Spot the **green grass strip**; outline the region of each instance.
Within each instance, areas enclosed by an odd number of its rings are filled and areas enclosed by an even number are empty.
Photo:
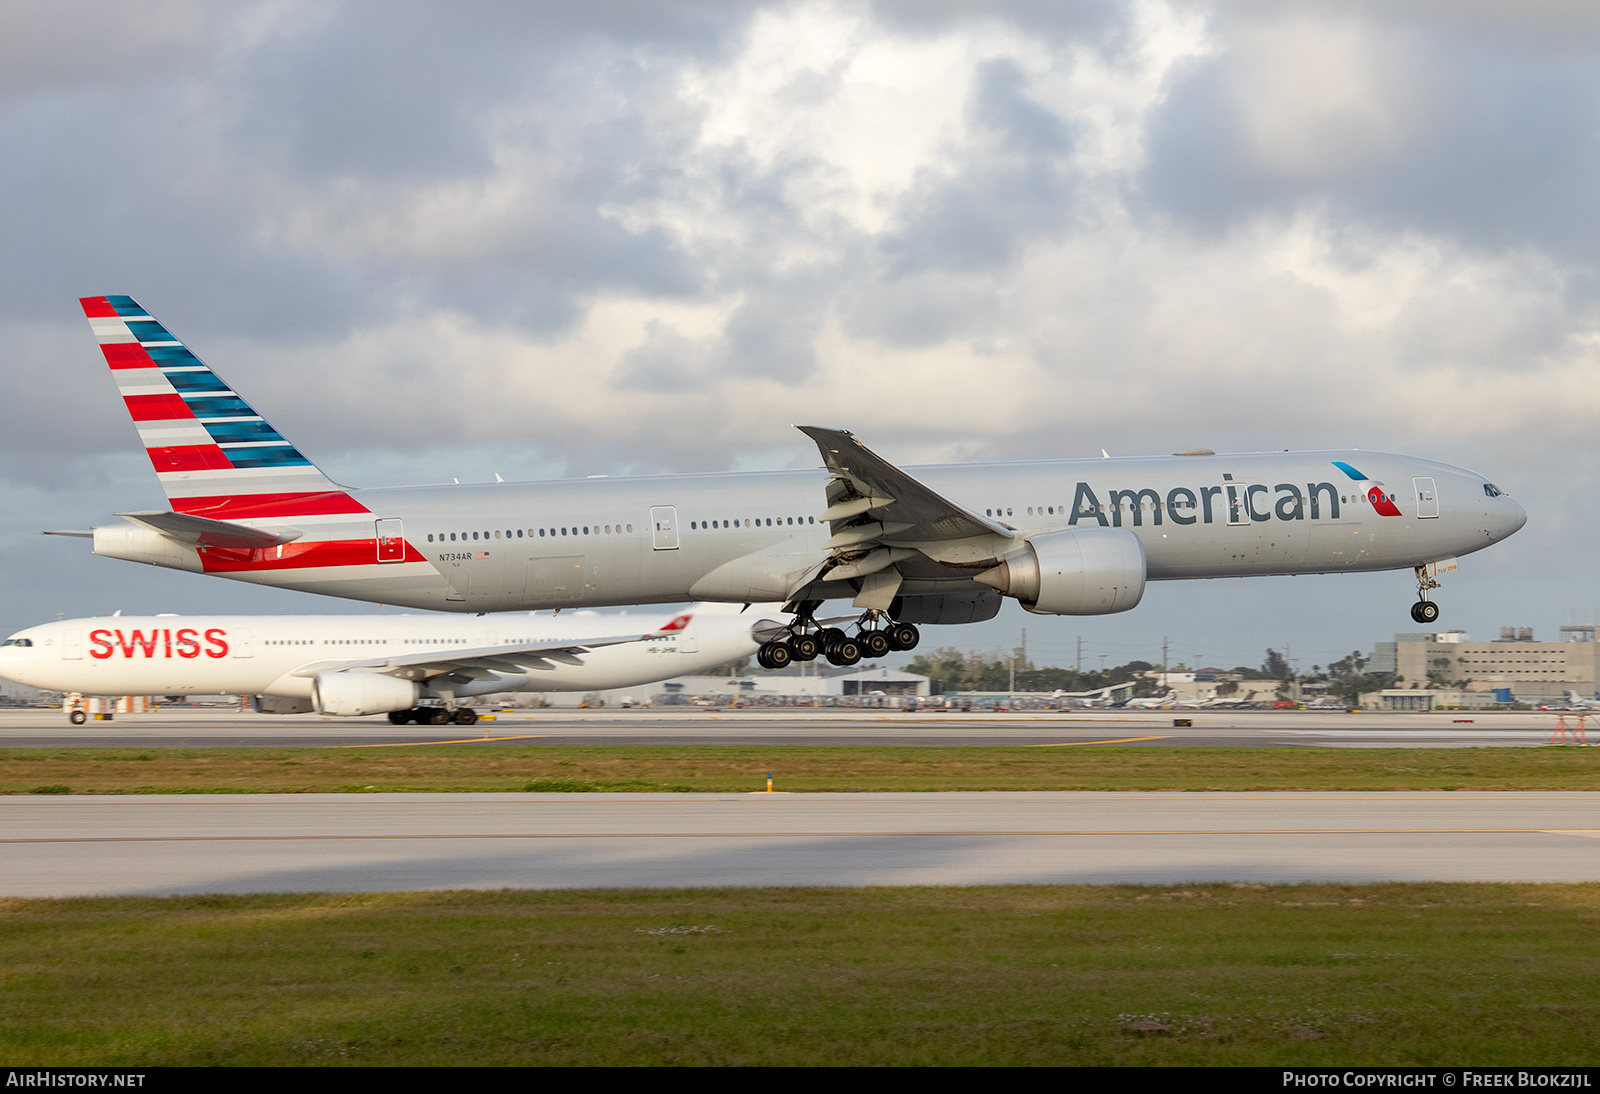
[[[763,789],[769,771],[780,791],[1179,790],[1183,791],[1396,790],[1600,790],[1600,748],[1350,749],[1228,748],[1098,746],[1067,749],[1026,747],[732,746],[583,746],[455,745],[370,749],[313,748],[113,749],[0,749],[0,793],[217,793],[530,791],[555,792],[737,792]]]
[[[678,890],[453,892],[0,901],[0,1057],[12,1065],[873,1064],[1592,1065],[1600,1038],[1600,885],[1371,885]]]

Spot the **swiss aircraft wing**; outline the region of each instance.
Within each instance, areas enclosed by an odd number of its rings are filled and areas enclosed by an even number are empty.
[[[1004,552],[1015,534],[1010,527],[964,509],[873,453],[847,431],[808,426],[798,428],[816,443],[832,477],[827,490],[828,507],[819,519],[830,523],[834,534],[823,545],[832,553],[805,573],[789,592],[791,603],[817,596],[816,585],[828,582],[850,582],[857,590],[856,607],[888,609],[901,584],[900,565],[920,555],[936,563],[963,568],[987,568]]]
[[[559,664],[581,665],[583,655],[596,649],[665,637],[686,628],[692,616],[684,613],[656,631],[578,640],[559,640],[352,660],[322,660],[305,664],[292,673],[299,677],[314,677],[325,673],[352,672],[388,675],[407,680],[424,681],[451,675],[486,681],[497,677],[524,675],[529,671],[552,670]]]
[[[166,511],[142,511],[116,514],[135,523],[149,527],[169,538],[188,545],[241,549],[261,549],[282,545],[300,538],[302,533],[299,529],[281,526],[269,529],[182,513]]]

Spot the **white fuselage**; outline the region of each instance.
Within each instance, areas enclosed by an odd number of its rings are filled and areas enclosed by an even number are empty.
[[[60,621],[18,631],[0,649],[0,676],[37,688],[94,695],[234,694],[310,698],[315,671],[337,672],[342,664],[425,653],[439,654],[548,641],[573,641],[654,632],[674,616],[658,612],[601,615],[587,612],[550,618],[527,615],[472,619],[455,616],[122,616]],[[764,617],[755,609],[739,614],[722,607],[696,610],[683,630],[589,650],[574,664],[555,662],[520,673],[501,673],[452,690],[459,696],[516,691],[588,691],[641,685],[748,657],[759,645],[751,630]]]
[[[349,490],[368,513],[295,520],[306,538],[285,547],[240,552],[177,546],[145,531],[97,530],[96,553],[321,594],[427,609],[467,612],[700,601],[782,601],[806,570],[829,555],[823,544],[834,530],[816,519],[826,506],[827,470],[808,470]],[[1490,494],[1484,476],[1442,463],[1401,455],[1349,451],[1072,460],[908,467],[903,470],[956,504],[1015,529],[1019,539],[1060,529],[1102,526],[1130,529],[1142,542],[1150,580],[1401,569],[1478,550],[1509,536],[1526,522],[1524,510],[1509,496]],[[982,591],[966,571],[915,558],[900,563],[903,596]],[[409,546],[381,563],[375,522]],[[1398,512],[1380,513],[1364,494],[1379,482]],[[856,588],[841,582],[820,589],[823,598],[854,596]],[[1367,482],[1357,483],[1339,469],[1340,462],[1358,465]]]

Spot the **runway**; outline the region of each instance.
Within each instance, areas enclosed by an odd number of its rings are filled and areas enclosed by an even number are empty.
[[[483,888],[639,887],[1352,881],[1600,881],[1600,795],[1572,792],[1540,793],[1014,793],[739,795],[595,794],[256,795],[0,797],[0,896],[47,896]]]
[[[1355,714],[1313,711],[1125,711],[978,713],[910,713],[894,710],[815,708],[710,709],[675,707],[625,710],[553,708],[499,714],[472,727],[394,726],[384,718],[335,719],[311,715],[280,716],[178,707],[71,726],[59,711],[17,708],[0,711],[0,747],[347,747],[470,742],[485,745],[812,745],[993,746],[1131,744],[1155,747],[1528,747],[1548,744],[1559,715],[1536,712]]]

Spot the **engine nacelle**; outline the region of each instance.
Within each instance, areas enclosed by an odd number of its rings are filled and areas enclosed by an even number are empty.
[[[256,713],[283,715],[309,713],[313,710],[312,702],[305,698],[270,695],[253,695],[251,701],[252,708]]]
[[[1141,600],[1146,580],[1146,560],[1141,540],[1130,530],[1093,527],[1042,534],[1029,539],[1022,550],[1010,554],[997,566],[977,576],[976,580],[1020,601],[1025,609],[1039,614],[1074,615],[1109,614],[1133,609]]]
[[[998,613],[1002,602],[1000,596],[985,589],[971,592],[896,597],[888,613],[898,622],[928,625],[951,624],[964,624],[986,621],[995,617]]]
[[[313,680],[312,701],[317,713],[335,716],[361,716],[409,709],[416,706],[419,690],[415,682],[373,673],[322,673]]]

